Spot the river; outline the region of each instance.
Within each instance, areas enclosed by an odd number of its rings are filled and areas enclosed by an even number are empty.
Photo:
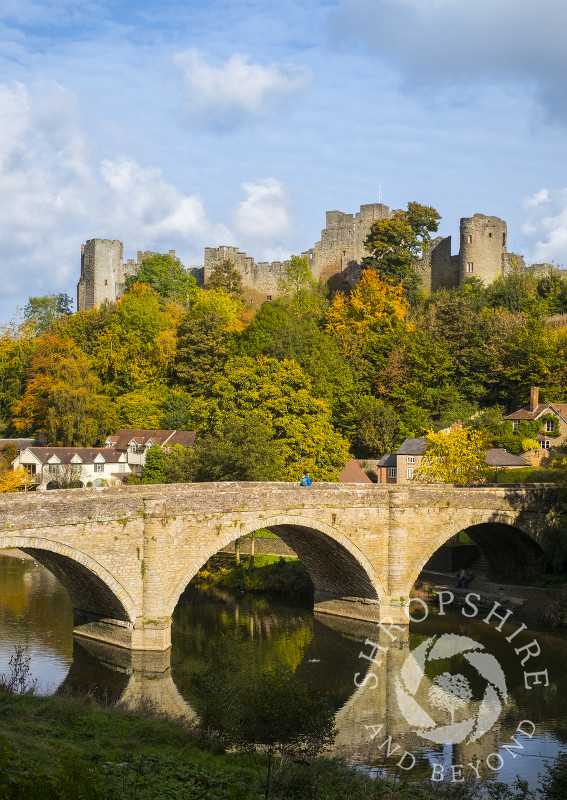
[[[72,640],[73,613],[67,593],[48,571],[32,561],[0,555],[0,673],[7,672],[15,647],[22,644],[31,659],[31,669],[39,693],[48,694],[64,689],[92,689],[95,693],[126,702],[152,691],[151,701],[175,713],[191,714],[195,706],[194,677],[223,663],[237,631],[245,654],[258,669],[285,662],[314,694],[328,697],[336,712],[338,733],[333,752],[364,768],[412,779],[443,775],[445,779],[480,776],[512,782],[518,774],[535,786],[546,759],[554,757],[567,739],[567,638],[558,634],[523,629],[518,621],[501,625],[495,617],[485,623],[486,609],[473,616],[472,606],[441,615],[432,607],[424,621],[412,623],[409,630],[378,634],[375,626],[326,615],[314,615],[311,606],[273,596],[234,595],[227,591],[186,589],[174,613],[172,652],[154,670],[161,680],[144,681],[136,665],[128,662],[127,653]],[[542,653],[528,655],[534,637]],[[416,604],[415,617],[424,615],[424,609]]]

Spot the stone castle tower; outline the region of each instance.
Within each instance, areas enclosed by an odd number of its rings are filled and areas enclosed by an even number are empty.
[[[507,225],[498,217],[476,214],[470,218],[462,218],[460,224],[460,248],[456,255],[451,254],[451,237],[438,237],[432,240],[421,258],[414,264],[421,277],[423,288],[431,292],[441,288],[454,288],[470,277],[479,278],[486,284],[510,271],[512,257],[516,258],[516,266],[526,268],[522,258],[507,252]],[[390,218],[390,210],[384,203],[361,205],[359,212],[350,214],[335,210],[326,212],[326,227],[322,230],[320,241],[300,255],[307,258],[314,278],[325,280],[335,289],[351,288],[358,280],[362,259],[369,254],[364,245],[373,222]],[[78,285],[77,310],[88,310],[105,302],[117,300],[123,294],[126,277],[134,273],[142,260],[154,253],[138,251],[137,260],[123,261],[123,244],[116,240],[92,239],[81,247],[81,275]],[[235,246],[205,247],[204,266],[191,269],[199,285],[205,285],[215,266],[225,260],[231,260],[242,277],[246,300],[255,304],[278,297],[278,280],[283,277],[289,262],[257,262]],[[168,252],[175,258],[175,251]]]

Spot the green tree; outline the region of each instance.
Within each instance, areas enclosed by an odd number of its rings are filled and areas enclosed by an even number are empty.
[[[223,369],[234,348],[234,336],[228,328],[226,318],[215,312],[210,312],[197,316],[187,315],[182,322],[178,330],[177,350],[174,370],[181,384],[187,387],[189,392],[200,392],[212,374]]]
[[[417,299],[421,279],[414,268],[414,262],[427,248],[430,238],[430,233],[437,231],[440,216],[435,209],[410,201],[407,211],[399,210],[393,212],[391,218],[374,222],[366,239],[365,246],[371,255],[363,259],[362,268],[375,270],[383,279],[402,284],[411,303]]]
[[[187,272],[180,260],[168,254],[154,254],[141,262],[135,274],[128,276],[125,284],[126,290],[130,291],[137,281],[148,285],[163,297],[186,303],[195,296],[197,290],[196,279]]]
[[[243,416],[256,411],[271,431],[271,438],[278,442],[284,465],[284,479],[298,481],[304,470],[309,471],[316,480],[334,480],[338,470],[342,468],[348,457],[347,443],[332,427],[329,405],[311,394],[311,382],[296,363],[263,357],[255,358],[239,357],[228,360],[222,373],[214,373],[204,389],[203,396],[206,403],[206,418],[199,432],[220,435],[227,418],[232,415]]]
[[[422,457],[421,462],[414,474],[414,479],[431,483],[442,483],[465,484],[480,482],[488,473],[488,468],[484,461],[487,449],[490,445],[490,435],[483,431],[475,431],[469,428],[460,429],[455,427],[447,431],[441,431],[437,433],[431,431],[425,436],[427,448]]]
[[[206,289],[224,289],[226,292],[234,297],[241,298],[244,292],[242,284],[242,278],[231,259],[227,259],[215,265],[207,281]]]
[[[139,389],[119,396],[116,401],[116,409],[119,427],[146,429],[161,429],[164,410],[164,398],[167,394],[166,386],[143,386]]]
[[[273,438],[272,428],[258,412],[252,411],[242,415],[230,414],[220,422],[215,432],[204,433],[198,437],[191,455],[173,453],[174,458],[179,456],[186,469],[184,480],[195,481],[268,481],[283,480],[285,473],[285,465],[280,449],[280,442]],[[179,467],[172,466],[169,475],[174,474],[174,468],[180,474]]]
[[[165,455],[163,450],[160,446],[154,445],[146,453],[146,458],[142,478],[142,484],[162,484],[166,482],[165,475]]]
[[[59,293],[38,297],[30,297],[24,309],[24,318],[32,325],[35,332],[40,333],[47,331],[56,320],[62,316],[72,314],[73,300],[65,293]]]

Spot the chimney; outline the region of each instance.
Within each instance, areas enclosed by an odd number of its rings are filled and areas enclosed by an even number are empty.
[[[529,409],[531,412],[535,411],[539,403],[539,387],[530,387],[530,402]]]
[[[40,443],[40,446],[45,447],[47,446],[47,434],[45,430],[41,430],[37,435],[37,439]]]

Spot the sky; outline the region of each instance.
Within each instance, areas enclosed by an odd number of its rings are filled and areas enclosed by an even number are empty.
[[[454,236],[453,253],[458,249],[459,219],[479,212],[507,220],[509,249],[523,255],[529,263],[546,261],[567,266],[567,54],[564,42],[567,6],[562,0],[478,0],[473,4],[457,0],[288,0],[283,4],[252,0],[135,0],[2,0],[0,12],[0,322],[7,322],[29,297],[62,292],[76,296],[81,244],[92,238],[120,239],[127,259],[142,250],[175,251],[187,267],[202,264],[204,246],[235,245],[259,261],[282,259],[313,246],[325,224],[325,210],[357,211],[361,204],[382,201],[392,208],[404,208],[409,200],[434,206],[442,216],[439,234]]]

